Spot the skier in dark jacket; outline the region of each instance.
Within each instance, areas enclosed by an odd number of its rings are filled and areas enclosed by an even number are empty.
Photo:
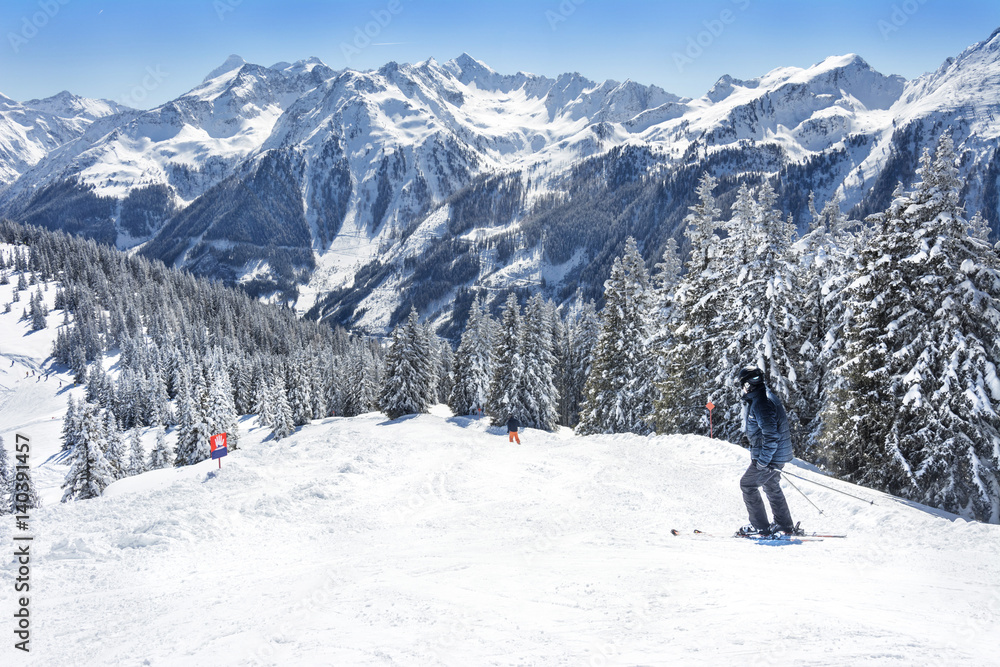
[[[738,382],[745,407],[745,432],[751,447],[751,463],[741,479],[740,485],[751,523],[737,531],[742,535],[769,535],[779,532],[793,534],[797,531],[780,485],[780,469],[793,458],[790,430],[785,410],[779,398],[765,386],[763,372],[755,366],[748,366],[739,371]],[[769,524],[760,492],[761,487],[766,495],[775,521]]]
[[[507,423],[507,427],[510,443],[516,442],[521,445],[518,432],[520,425],[519,421],[511,414],[508,419]]]

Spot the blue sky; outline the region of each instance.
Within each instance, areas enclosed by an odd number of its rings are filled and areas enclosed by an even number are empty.
[[[5,0],[0,7],[0,93],[19,100],[48,96],[65,89],[81,95],[119,100],[143,109],[157,105],[190,90],[232,52],[263,65],[317,56],[333,68],[372,69],[389,61],[416,62],[432,56],[442,61],[467,52],[504,74],[521,70],[552,76],[574,70],[594,80],[629,78],[685,96],[702,96],[723,73],[747,79],[784,65],[807,66],[833,54],[858,53],[879,71],[912,78],[931,70],[1000,27],[1000,3],[995,0],[798,0],[729,0],[640,2],[632,0],[555,0],[487,2],[415,0],[287,1],[247,0]]]

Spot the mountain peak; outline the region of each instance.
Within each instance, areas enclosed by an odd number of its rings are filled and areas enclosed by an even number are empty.
[[[481,81],[486,77],[493,77],[497,75],[496,71],[483,62],[473,57],[467,53],[463,52],[460,56],[443,64],[443,68],[448,71],[458,79],[464,83],[468,83],[475,80]]]
[[[233,54],[228,57],[224,63],[210,72],[203,81],[203,83],[240,68],[247,63],[240,55]]]

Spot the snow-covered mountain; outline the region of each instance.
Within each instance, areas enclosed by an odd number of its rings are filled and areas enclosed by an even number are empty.
[[[64,91],[49,98],[19,103],[0,94],[0,189],[16,180],[25,172],[57,148],[80,137],[96,121],[130,111],[127,107],[108,101],[83,98]]]
[[[527,73],[501,74],[466,54],[445,63],[388,64],[376,71],[332,70],[316,59],[263,67],[232,56],[192,91],[150,112],[107,109],[109,117],[84,104],[73,131],[33,144],[34,156],[10,168],[10,183],[0,194],[0,212],[19,220],[84,233],[247,287],[252,293],[294,300],[302,312],[379,331],[414,307],[448,326],[476,289],[500,298],[509,289],[545,289],[558,301],[598,295],[611,260],[627,234],[637,237],[648,259],[658,255],[668,237],[677,235],[697,178],[705,170],[725,178],[718,194],[726,207],[740,182],[773,178],[784,209],[806,225],[806,193],[815,190],[819,203],[835,196],[858,217],[883,208],[898,180],[910,182],[921,150],[950,128],[961,153],[967,209],[982,211],[998,231],[998,92],[1000,36],[996,33],[913,82],[876,72],[858,55],[831,57],[809,68],[781,68],[745,82],[725,75],[700,99],[686,99],[632,81],[595,83],[576,73],[551,78]],[[65,110],[69,103],[32,106]]]
[[[30,464],[43,506],[30,511],[26,533],[7,515],[0,524],[2,543],[30,534],[29,590],[30,654],[4,643],[0,658],[7,665],[210,665],[761,664],[996,665],[996,633],[1000,619],[1000,526],[977,523],[825,477],[798,460],[786,469],[832,489],[794,480],[824,514],[786,486],[793,517],[811,530],[848,534],[847,538],[795,544],[759,544],[724,537],[746,520],[738,484],[748,453],[735,445],[699,436],[574,435],[526,429],[519,447],[482,419],[451,416],[444,408],[387,422],[383,414],[316,420],[277,443],[252,415],[240,421],[240,447],[222,460],[156,470],[114,482],[99,499],[60,503],[69,462],[59,456],[66,398],[83,399],[88,390],[48,356],[64,315],[54,311],[48,328],[33,333],[15,310],[0,314],[0,435],[12,460],[16,432],[31,437]],[[12,592],[22,564],[8,556],[0,565],[0,588]],[[152,428],[141,435],[147,454],[157,437]],[[7,302],[16,288],[0,284],[0,297]],[[10,615],[20,609],[5,595]],[[694,528],[720,535],[695,537]],[[54,286],[43,297],[53,307]]]

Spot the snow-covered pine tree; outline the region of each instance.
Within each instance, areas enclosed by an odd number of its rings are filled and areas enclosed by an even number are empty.
[[[709,400],[723,404],[727,391],[724,349],[731,336],[726,301],[727,290],[720,277],[726,264],[721,241],[715,232],[721,224],[719,217],[721,212],[713,194],[718,181],[706,172],[700,180],[697,191],[698,203],[690,208],[686,219],[685,233],[690,249],[686,272],[678,282],[669,319],[670,346],[656,350],[662,357],[663,379],[658,386],[660,397],[656,407],[656,423],[659,431],[670,433],[708,433],[708,426],[704,407]],[[742,197],[749,198],[749,190],[741,188]]]
[[[683,264],[680,257],[677,241],[671,236],[666,242],[661,262],[654,267],[656,271],[652,276],[653,294],[653,303],[656,314],[655,320],[657,329],[665,328],[666,324],[669,320],[678,285],[683,269]]]
[[[291,435],[295,429],[295,425],[291,407],[287,399],[287,390],[284,383],[283,374],[278,373],[275,377],[273,387],[271,391],[274,400],[273,419],[271,424],[273,437],[276,440],[280,440]]]
[[[823,407],[831,401],[838,379],[835,370],[843,350],[843,329],[846,324],[845,293],[850,277],[855,269],[855,238],[847,229],[852,225],[841,212],[837,198],[831,198],[819,213],[815,210],[814,195],[809,193],[810,230],[796,245],[800,255],[800,281],[798,310],[801,314],[802,330],[798,412],[803,424],[804,435],[796,441],[796,455],[811,461],[825,464],[819,445],[823,424]]]
[[[238,421],[233,395],[233,389],[226,366],[220,356],[216,356],[212,361],[210,367],[210,385],[208,391],[208,403],[205,418],[209,432],[213,435],[219,433],[227,433],[227,447],[233,450],[238,449],[239,436]]]
[[[427,412],[434,397],[435,378],[429,340],[415,310],[412,310],[406,322],[398,325],[394,330],[385,363],[385,374],[379,398],[379,408],[392,420],[406,414]]]
[[[235,375],[233,380],[234,388],[234,405],[238,416],[254,413],[255,388],[254,379],[254,367],[250,359],[243,357],[236,361],[234,365]]]
[[[76,402],[70,394],[67,400],[67,411],[65,415],[61,432],[62,446],[62,452],[70,452],[77,444],[75,439],[79,432],[79,426]]]
[[[432,340],[438,349],[439,373],[437,380],[436,394],[435,403],[446,403],[454,385],[454,372],[455,352],[448,341],[434,334]]]
[[[733,369],[753,363],[763,369],[769,386],[780,396],[786,408],[793,431],[797,428],[797,402],[796,367],[801,338],[799,316],[795,309],[797,279],[796,266],[790,251],[795,228],[775,206],[777,197],[769,182],[760,186],[759,201],[755,201],[749,189],[742,185],[733,208],[733,217],[726,226],[729,235],[723,245],[723,261],[720,278],[726,291],[724,306],[730,334],[716,382],[732,381]],[[740,438],[742,403],[737,400],[728,400],[722,405],[719,433],[725,438],[735,441]],[[735,397],[735,389],[730,389],[730,395]]]
[[[104,455],[105,445],[105,421],[98,406],[92,403],[85,402],[78,406],[78,418],[79,430],[74,439],[77,444],[71,453],[71,467],[61,488],[65,489],[62,502],[76,499],[83,500],[100,496],[105,488],[114,481],[111,467]]]
[[[33,294],[30,301],[29,316],[31,323],[31,330],[36,331],[47,328],[47,320],[48,310],[44,302],[44,298],[40,288]]]
[[[564,416],[564,424],[574,429],[580,420],[580,411],[585,399],[586,382],[592,367],[594,355],[600,335],[601,323],[593,301],[589,301],[581,305],[572,322],[567,324],[567,364],[565,386],[565,393],[561,393],[561,412]]]
[[[996,324],[991,272],[992,258],[977,267],[975,239],[968,235],[959,202],[950,137],[939,144],[939,161],[925,150],[918,173],[922,180],[907,194],[900,183],[889,209],[874,220],[879,226],[862,249],[859,268],[848,290],[848,309],[853,316],[845,330],[844,361],[838,369],[844,383],[824,414],[823,444],[836,471],[849,480],[909,498],[944,504],[950,492],[966,497],[962,507],[948,507],[972,515],[986,507],[989,492],[969,490],[978,484],[968,472],[981,464],[976,445],[991,439],[992,422],[979,411],[997,397],[991,390],[977,394],[960,365],[974,375],[991,366],[989,350],[995,349]],[[952,419],[956,409],[967,412],[983,431],[969,440]],[[936,494],[942,478],[955,486],[945,495]],[[980,326],[991,341],[982,345],[973,331]],[[969,312],[959,317],[954,304],[967,302]],[[955,462],[950,453],[937,450],[943,445],[967,460]],[[951,396],[970,391],[972,396]]]
[[[901,213],[919,243],[917,254],[906,259],[919,274],[913,286],[917,312],[909,317],[919,321],[918,336],[907,344],[899,358],[902,363],[902,407],[889,436],[906,462],[919,493],[914,499],[982,521],[1000,523],[1000,389],[995,370],[1000,359],[1000,273],[988,244],[970,235],[960,200],[961,188],[952,138],[947,132],[940,138],[932,159],[926,151],[919,174],[921,178]]]
[[[14,471],[10,463],[3,437],[0,435],[0,515],[8,514],[12,508],[2,500],[10,498],[13,491]]]
[[[139,427],[133,427],[130,432],[130,453],[129,462],[126,471],[126,476],[134,476],[144,473],[147,469],[146,456],[141,441]]]
[[[173,464],[173,453],[166,439],[166,431],[162,426],[156,429],[156,441],[154,447],[150,453],[149,462],[149,469],[154,470],[169,467]]]
[[[320,362],[317,356],[314,354],[309,357],[308,362],[309,366],[310,392],[313,419],[321,419],[328,416],[327,395],[327,388]]]
[[[375,382],[375,360],[369,350],[365,347],[360,347],[348,362],[347,381],[344,390],[343,416],[352,417],[372,411],[376,409],[378,397],[378,388]]]
[[[426,343],[426,348],[428,351],[428,355],[431,378],[430,386],[428,388],[428,405],[432,405],[439,402],[438,396],[443,374],[445,373],[445,362],[441,355],[441,341],[434,331],[429,321],[421,327],[421,334]]]
[[[197,379],[193,386],[185,373],[179,383],[178,400],[180,404],[178,418],[178,434],[174,464],[178,467],[194,464],[209,458],[209,439],[212,434],[206,421],[204,405],[207,401],[207,395],[200,369],[195,368],[193,374]]]
[[[114,480],[122,479],[126,476],[127,466],[127,457],[124,439],[114,414],[111,410],[106,410],[105,417],[104,441],[105,445],[105,456],[111,468]]]
[[[527,412],[520,390],[522,386],[521,376],[524,372],[523,353],[523,343],[524,333],[520,306],[516,295],[512,293],[508,295],[502,315],[499,333],[493,337],[496,345],[493,355],[493,367],[487,411],[494,425],[504,425],[512,415],[521,420]]]
[[[96,363],[90,370],[88,375],[87,384],[86,400],[99,405],[105,409],[113,407],[114,393],[113,385],[109,377],[104,371],[100,363]]]
[[[454,362],[454,383],[447,403],[456,415],[476,414],[484,410],[487,404],[492,373],[492,346],[490,338],[490,318],[484,302],[477,298],[471,307],[465,330],[462,335]]]
[[[525,411],[521,421],[523,426],[549,431],[555,431],[558,421],[558,393],[555,386],[555,357],[553,353],[552,330],[552,311],[539,292],[528,300],[523,323],[524,331],[522,351],[523,369],[521,376],[521,393]]]
[[[615,259],[609,279],[605,283],[605,306],[601,313],[601,332],[585,391],[586,397],[577,431],[582,434],[613,433],[635,433],[644,435],[652,431],[651,421],[656,393],[654,385],[655,363],[650,348],[649,316],[652,306],[648,274],[634,239],[630,236],[626,241],[624,255]]]
[[[288,388],[288,402],[291,409],[294,425],[299,426],[307,424],[312,420],[312,399],[311,394],[312,382],[307,361],[303,353],[298,353],[287,367],[286,380]]]
[[[147,385],[149,389],[149,394],[146,398],[145,404],[149,417],[148,422],[150,426],[173,424],[175,419],[170,403],[164,378],[158,367],[154,366],[149,369]]]
[[[255,371],[255,397],[254,401],[253,412],[258,415],[258,423],[262,425],[272,425],[274,420],[275,407],[274,384],[273,380],[268,379],[261,366],[259,372]]]
[[[662,352],[670,349],[673,345],[673,338],[670,327],[672,310],[683,267],[676,240],[672,237],[667,239],[661,262],[654,266],[655,271],[651,277],[652,291],[652,311],[650,319],[650,348],[654,354],[656,373],[654,381],[657,387],[663,384],[667,377],[666,357]]]

